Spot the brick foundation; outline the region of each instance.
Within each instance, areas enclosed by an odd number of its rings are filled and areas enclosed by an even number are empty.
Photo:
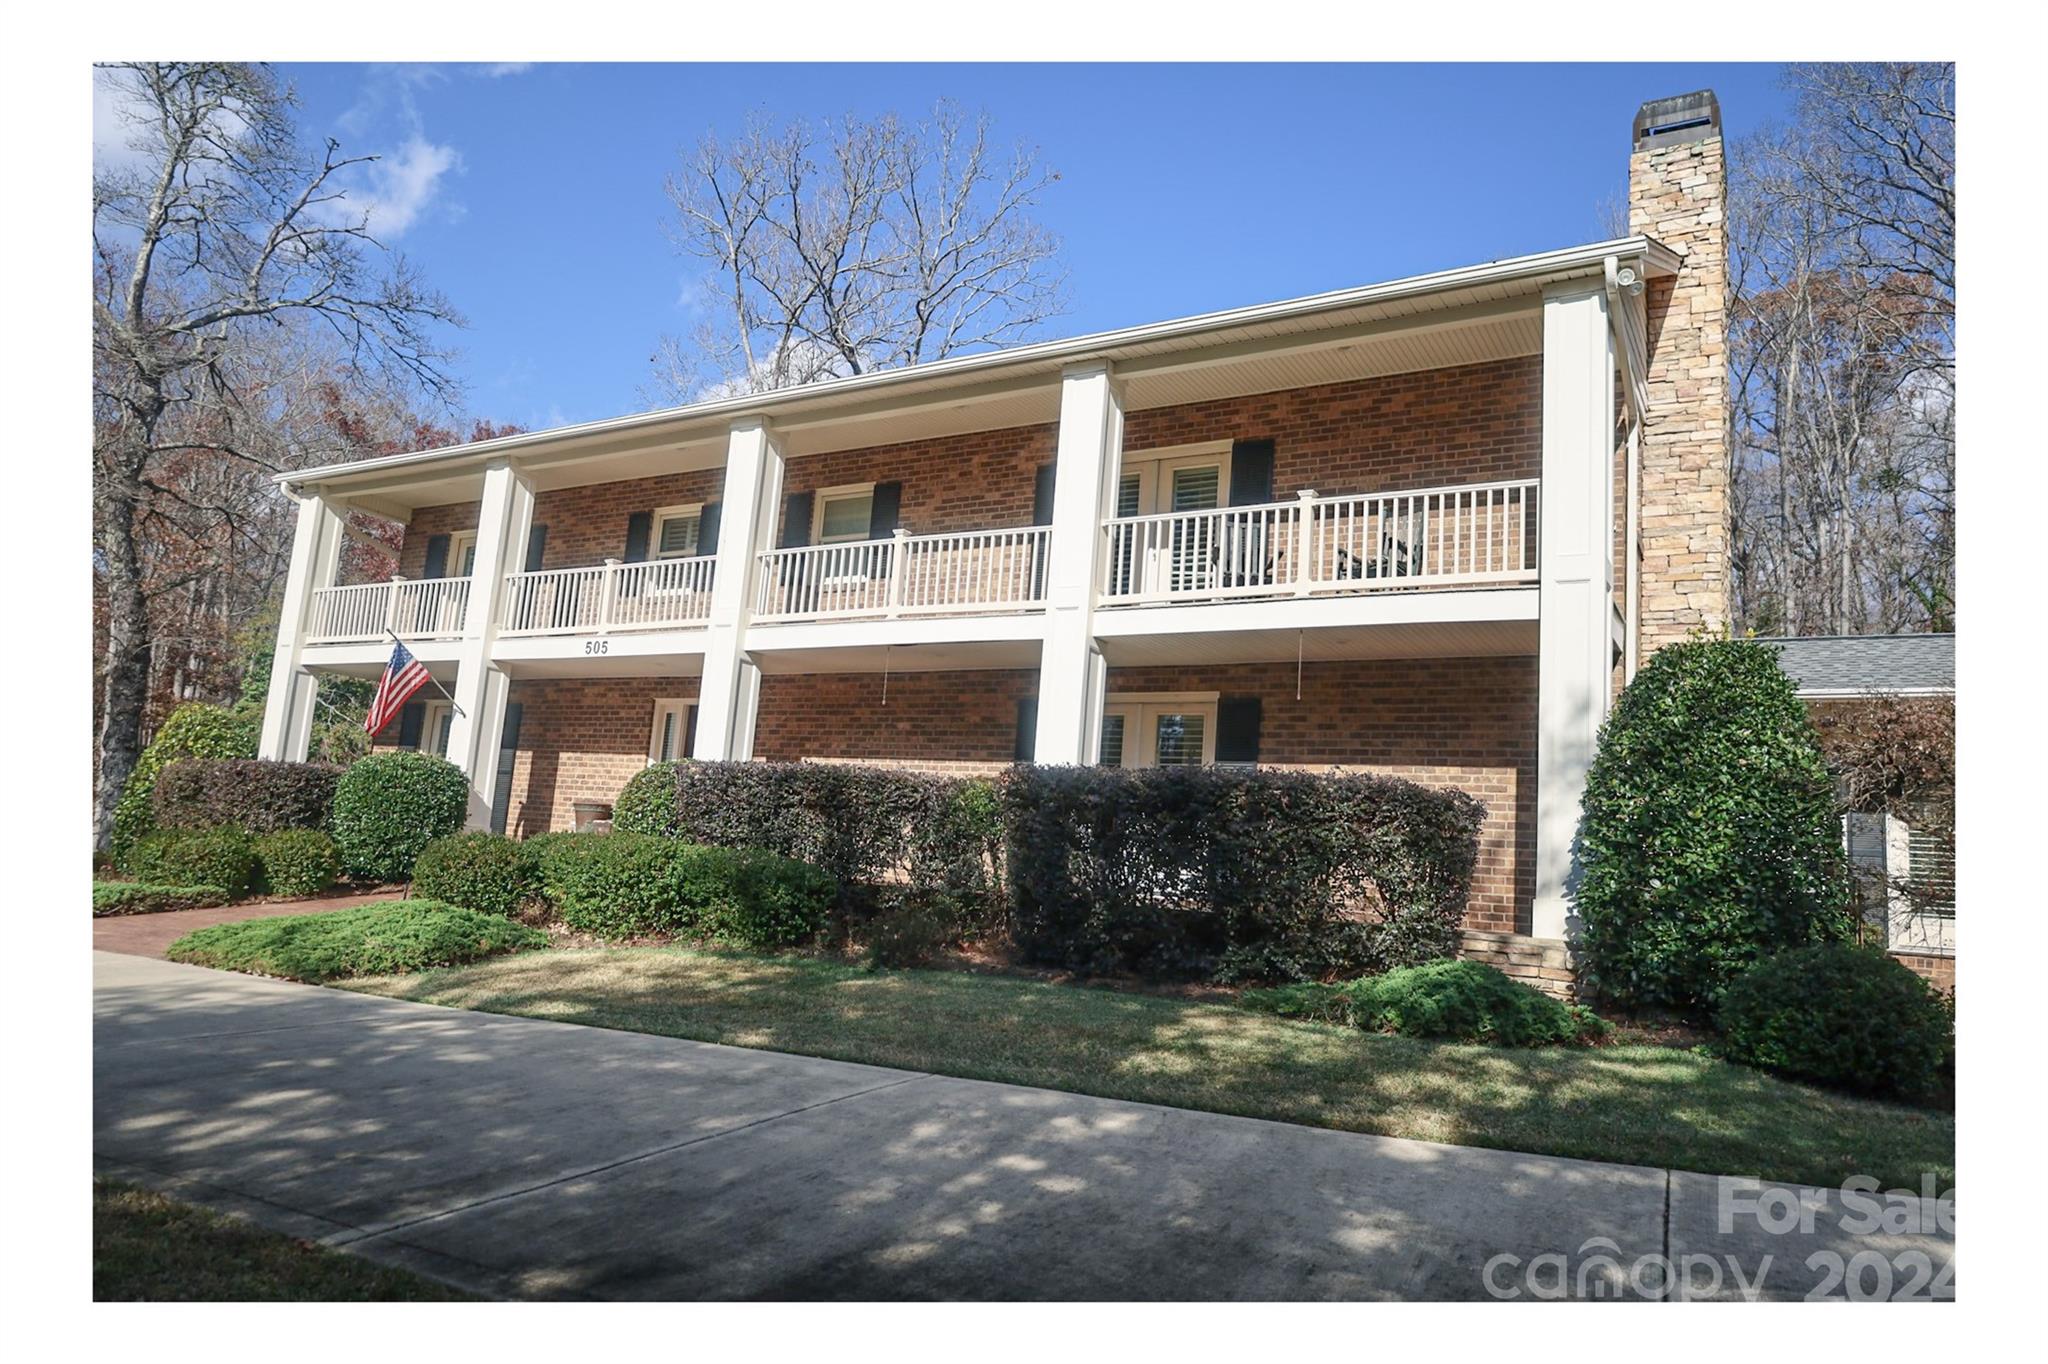
[[[1944,994],[1953,996],[1955,989],[1955,957],[1947,955],[1935,955],[1892,953],[1896,959],[1922,977]]]
[[[1493,966],[1512,978],[1522,981],[1554,997],[1569,1000],[1575,998],[1576,989],[1569,948],[1563,940],[1467,929],[1461,934],[1460,957]]]

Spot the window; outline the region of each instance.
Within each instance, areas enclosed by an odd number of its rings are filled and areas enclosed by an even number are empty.
[[[692,557],[698,554],[701,524],[701,503],[685,506],[658,509],[654,513],[652,556],[656,558]]]
[[[1204,765],[1214,763],[1217,693],[1151,694],[1132,693],[1108,696],[1102,721],[1099,760],[1102,765],[1132,767]]]
[[[467,578],[473,576],[477,545],[477,535],[475,531],[451,533],[450,539],[447,571],[450,576]]]
[[[869,539],[873,504],[873,484],[818,490],[815,501],[813,544],[825,544],[864,541]]]
[[[452,704],[445,700],[425,702],[422,718],[421,750],[444,758],[448,756],[454,714]]]
[[[1845,842],[1861,911],[1868,921],[1884,923],[1888,948],[1894,952],[1943,955],[1954,953],[1955,919],[1953,899],[1953,850],[1943,841],[1891,814],[1852,812],[1844,816]]]
[[[664,699],[655,701],[648,757],[649,764],[689,758],[694,745],[696,702],[676,699]]]

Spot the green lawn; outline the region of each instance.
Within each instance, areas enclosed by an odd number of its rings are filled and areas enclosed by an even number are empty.
[[[468,1301],[467,1294],[420,1277],[260,1228],[132,1185],[95,1180],[93,1190],[94,1301]]]
[[[1518,1050],[1426,1042],[1268,1016],[1235,1007],[957,972],[873,972],[837,963],[648,948],[540,952],[407,976],[352,980],[344,988],[449,1006],[724,1043],[1372,1133],[1557,1155],[1824,1184],[1858,1173],[1910,1188],[1929,1170],[1948,1188],[1954,1176],[1953,1115],[1843,1097],[1679,1050],[1646,1045]]]

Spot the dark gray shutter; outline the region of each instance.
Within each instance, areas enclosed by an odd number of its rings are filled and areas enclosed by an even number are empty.
[[[651,511],[631,513],[628,520],[622,561],[634,563],[647,561],[652,533],[653,515]]]
[[[784,548],[804,547],[809,544],[814,501],[814,494],[808,491],[787,494],[777,547]]]
[[[890,538],[898,524],[903,484],[899,481],[875,483],[872,492],[871,513],[869,531],[870,539],[880,540]]]
[[[1019,697],[1017,704],[1017,724],[1014,746],[1014,760],[1022,764],[1034,761],[1036,723],[1038,708],[1038,700],[1035,696]]]
[[[686,721],[682,747],[677,756],[685,759],[693,757],[695,736],[697,731],[698,706],[695,702],[685,707]]]
[[[1262,505],[1273,501],[1275,443],[1271,440],[1242,440],[1233,442],[1229,494],[1229,505],[1234,507]]]
[[[529,572],[539,572],[543,567],[548,527],[543,524],[530,526],[524,571]]]
[[[421,747],[425,710],[425,703],[414,701],[403,706],[400,713],[398,743],[401,748],[417,750]]]
[[[1254,696],[1224,697],[1219,699],[1215,754],[1217,763],[1254,763],[1258,762],[1262,707],[1261,698]]]
[[[450,545],[450,536],[445,533],[428,537],[422,576],[427,579],[438,579],[446,576]]]
[[[497,779],[493,803],[491,825],[492,833],[503,834],[507,831],[512,780],[523,713],[523,703],[507,703],[497,764]]]
[[[1036,526],[1051,525],[1053,518],[1053,506],[1056,466],[1050,462],[1037,467],[1035,474],[1033,519],[1031,524]]]
[[[697,551],[699,555],[707,556],[716,554],[723,506],[717,500],[703,504],[700,511],[699,540]]]

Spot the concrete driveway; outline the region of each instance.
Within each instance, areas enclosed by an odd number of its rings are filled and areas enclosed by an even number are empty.
[[[494,1296],[624,1299],[1451,1299],[1571,1295],[1670,1296],[1662,1265],[1680,1265],[1696,1296],[1735,1296],[1769,1255],[1762,1295],[1799,1297],[1819,1282],[1802,1264],[1813,1252],[1952,1255],[1952,1236],[1850,1236],[1824,1201],[1811,1231],[1768,1236],[1754,1224],[1721,1233],[1717,1182],[1700,1176],[1358,1135],[628,1033],[441,1009],[99,952],[95,954],[95,1168]],[[1711,1285],[1689,1255],[1729,1258],[1741,1277]]]

